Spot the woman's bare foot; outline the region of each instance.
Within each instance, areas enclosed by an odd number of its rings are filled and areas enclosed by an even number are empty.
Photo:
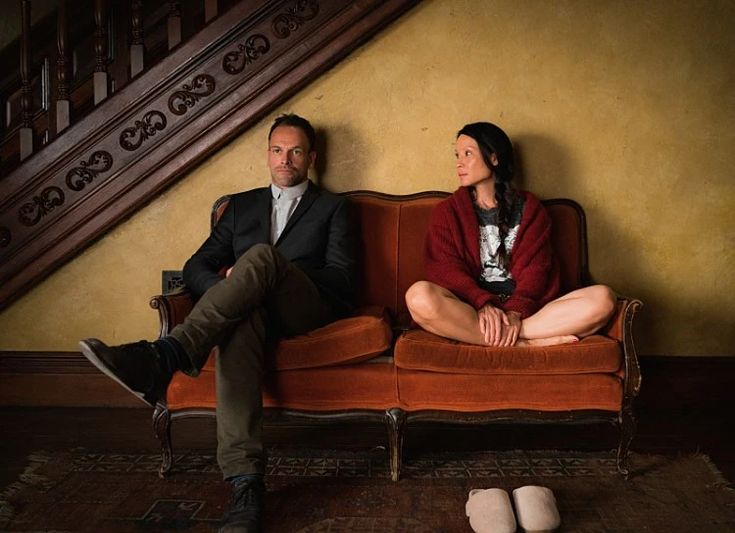
[[[545,338],[537,339],[518,339],[515,346],[549,346],[573,343],[578,342],[579,338],[573,335],[562,335]]]

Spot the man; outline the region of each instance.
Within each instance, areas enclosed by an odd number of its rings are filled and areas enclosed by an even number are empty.
[[[102,371],[152,406],[165,398],[167,387],[176,369],[196,377],[214,345],[221,346],[216,365],[218,462],[225,478],[232,483],[233,498],[221,532],[260,532],[264,487],[265,456],[262,441],[262,380],[267,340],[300,334],[346,315],[351,310],[355,284],[357,238],[347,200],[322,190],[308,180],[308,169],[315,163],[315,134],[310,122],[294,114],[277,117],[269,133],[268,162],[272,185],[233,195],[218,224],[184,268],[184,282],[200,298],[184,322],[172,330],[170,335],[154,342],[143,341],[111,348],[95,338],[80,342],[82,352]]]

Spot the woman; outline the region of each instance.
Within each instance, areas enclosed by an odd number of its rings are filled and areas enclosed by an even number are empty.
[[[537,198],[530,193],[512,188],[514,150],[510,140],[498,126],[483,122],[465,125],[459,132],[456,141],[457,171],[461,187],[435,208],[427,235],[425,254],[427,281],[419,281],[408,289],[406,299],[412,319],[427,331],[462,342],[489,346],[544,345],[570,343],[593,333],[606,323],[614,312],[616,296],[608,287],[601,285],[585,287],[559,297],[560,272],[552,251],[550,218]]]

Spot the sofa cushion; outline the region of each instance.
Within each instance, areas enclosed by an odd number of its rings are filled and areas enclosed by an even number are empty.
[[[462,412],[482,412],[498,410],[523,410],[544,411],[595,410],[620,411],[624,388],[621,380],[616,374],[606,373],[557,375],[552,378],[538,374],[513,375],[509,374],[458,374],[405,370],[398,368],[397,373],[401,408],[409,412],[431,410]]]
[[[390,348],[392,340],[392,331],[385,307],[367,306],[357,310],[354,316],[338,320],[318,329],[310,331],[305,334],[281,340],[276,344],[273,356],[268,363],[273,370],[288,370],[310,368],[353,363],[369,359],[385,352]],[[213,370],[217,351],[215,347],[205,365],[205,369]]]
[[[612,373],[617,372],[621,365],[622,355],[619,343],[611,339],[598,335],[589,336],[577,343],[545,347],[505,347],[495,348],[463,343],[447,339],[422,330],[412,330],[404,333],[397,340],[394,351],[395,363],[397,367],[405,369],[457,374],[567,374]]]
[[[392,331],[384,308],[374,306],[361,309],[357,315],[339,320],[305,334],[279,341],[276,346],[273,361],[273,368],[277,370],[291,370],[329,366],[360,362],[381,354],[390,348],[392,340]]]

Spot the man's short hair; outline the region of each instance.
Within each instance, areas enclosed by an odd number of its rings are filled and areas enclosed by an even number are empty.
[[[282,114],[276,118],[269,131],[268,140],[270,141],[273,131],[280,126],[289,126],[301,129],[306,136],[309,143],[309,152],[314,151],[315,149],[316,135],[314,129],[308,120],[295,114]]]

